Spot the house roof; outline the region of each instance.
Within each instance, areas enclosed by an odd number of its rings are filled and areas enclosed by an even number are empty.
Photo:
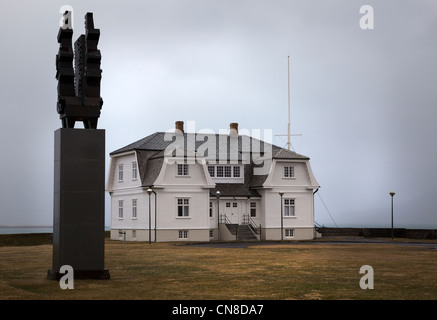
[[[203,157],[207,160],[241,160],[246,159],[247,155],[260,154],[267,150],[271,147],[272,159],[288,159],[309,160],[309,158],[303,155],[251,137],[241,135],[236,138],[221,134],[196,134],[184,133],[182,141],[183,145],[179,146],[187,154],[194,150],[197,156]],[[167,148],[178,139],[175,133],[156,132],[146,137],[114,151],[109,154],[112,156],[132,151],[136,151],[140,177],[143,187],[152,186],[156,180],[159,174],[164,161],[166,147]],[[220,191],[222,197],[261,197],[255,188],[262,186],[268,175],[253,175],[253,169],[258,166],[251,162],[245,165],[245,171],[244,183],[217,183],[215,188],[210,189],[210,195],[216,197],[216,191]],[[236,146],[237,152],[233,151]],[[208,154],[211,150],[213,154]]]
[[[259,152],[263,153],[266,146],[271,147],[273,159],[294,159],[309,160],[308,157],[286,149],[265,142],[261,140],[244,135],[239,135],[237,139],[225,134],[184,133],[181,148],[197,152],[199,156],[203,156],[210,160],[229,159],[234,156],[232,148],[234,145],[237,146],[237,154],[238,160],[242,160],[242,154],[254,152],[259,148]],[[110,155],[114,155],[135,150],[163,151],[177,140],[175,139],[176,133],[156,132],[146,137],[110,153]],[[212,147],[213,152],[215,146],[215,154],[208,154],[208,147]]]

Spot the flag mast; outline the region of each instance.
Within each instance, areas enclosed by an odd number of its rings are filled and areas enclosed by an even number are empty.
[[[289,151],[291,148],[291,142],[290,135],[291,137],[290,126],[290,117],[291,119],[290,110],[290,56],[288,56],[288,135],[287,133],[288,138],[287,145]]]

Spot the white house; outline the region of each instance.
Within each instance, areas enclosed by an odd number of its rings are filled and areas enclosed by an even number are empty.
[[[313,175],[308,157],[299,154],[238,132],[238,124],[232,122],[229,134],[184,133],[183,122],[177,120],[175,132],[156,132],[138,141],[110,153],[110,165],[106,189],[111,197],[111,239],[131,241],[171,241],[250,240],[291,240],[312,239],[314,235],[314,192],[320,187]]]

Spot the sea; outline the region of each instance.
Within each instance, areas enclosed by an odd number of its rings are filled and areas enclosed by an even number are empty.
[[[53,233],[53,227],[51,226],[16,226],[12,227],[8,226],[0,226],[0,234],[20,234],[41,233]],[[105,231],[110,230],[109,226],[105,226]]]

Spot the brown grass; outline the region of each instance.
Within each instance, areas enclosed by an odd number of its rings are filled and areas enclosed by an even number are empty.
[[[111,272],[111,280],[75,280],[73,290],[61,290],[57,281],[46,280],[47,270],[51,267],[52,245],[20,246],[0,246],[0,299],[160,299],[164,300],[185,299],[270,299],[278,300],[291,299],[437,299],[437,279],[434,274],[437,263],[437,251],[421,247],[375,244],[298,244],[253,246],[248,248],[210,248],[162,243],[124,243],[106,240],[106,266]],[[361,265],[371,265],[374,270],[374,290],[362,290],[359,286]]]

